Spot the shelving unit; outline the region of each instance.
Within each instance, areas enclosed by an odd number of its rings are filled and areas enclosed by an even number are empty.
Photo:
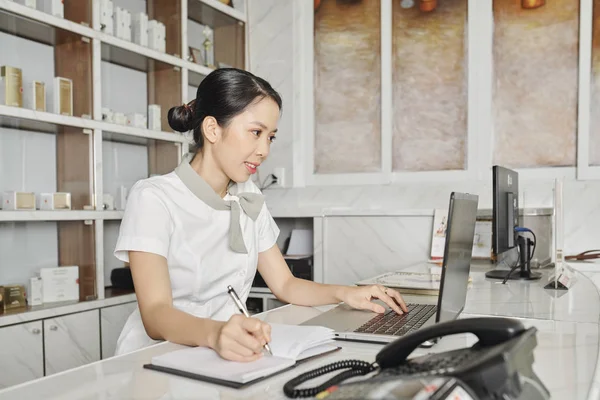
[[[201,23],[214,28],[214,60],[240,68],[247,68],[247,5],[245,1],[239,10],[215,0],[146,0],[146,11],[149,19],[156,19],[166,25],[166,53],[136,44],[101,31],[98,0],[64,0],[64,18],[59,18],[8,0],[0,0],[0,35],[45,47],[53,56],[53,76],[66,77],[73,80],[73,116],[54,114],[48,107],[46,112],[0,105],[0,146],[4,136],[2,131],[10,132],[8,146],[15,145],[16,169],[0,168],[0,192],[10,190],[39,192],[66,191],[72,195],[72,211],[0,211],[0,232],[18,228],[28,224],[56,227],[58,265],[80,265],[80,308],[109,297],[105,289],[105,265],[114,260],[107,260],[111,239],[123,215],[123,210],[104,210],[103,194],[120,186],[130,189],[131,184],[140,178],[171,172],[188,150],[190,136],[170,131],[166,117],[169,108],[189,100],[190,86],[196,87],[213,69],[190,61],[189,47],[197,39],[190,36],[188,26]],[[102,120],[102,109],[114,99],[126,101],[135,94],[127,81],[110,92],[113,69],[142,77],[144,89],[139,104],[157,104],[161,106],[161,131],[116,124]],[[43,153],[47,164],[41,164],[48,176],[41,190],[28,186],[19,175],[26,175],[24,158],[19,159],[18,148],[13,139],[20,141],[19,134],[36,136],[51,144],[51,148],[33,151]],[[14,65],[10,58],[0,55],[0,65],[9,65],[23,69],[23,84],[38,77],[28,77],[30,65]],[[19,282],[0,282],[0,284],[25,284],[31,270],[30,264]],[[52,81],[45,80],[47,105],[51,97]],[[22,182],[21,187],[7,187],[4,182]],[[44,307],[56,311],[64,306],[59,304]],[[126,8],[127,0],[114,0],[116,4]],[[21,150],[23,158],[30,149],[23,143]],[[130,299],[132,294],[112,294]],[[6,267],[0,254],[0,270]],[[11,261],[18,258],[17,253],[8,256]],[[54,171],[47,167],[49,162],[55,164]],[[12,263],[9,268],[20,268]]]

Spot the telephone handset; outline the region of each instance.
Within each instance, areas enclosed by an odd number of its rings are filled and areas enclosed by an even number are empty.
[[[454,334],[465,333],[473,333],[479,340],[478,344],[483,347],[496,345],[511,339],[525,330],[524,326],[519,321],[500,318],[467,318],[431,325],[405,336],[386,345],[376,356],[376,363],[383,369],[397,366],[405,362],[409,355],[423,342]]]
[[[479,317],[444,322],[433,325],[404,336],[386,345],[377,355],[374,363],[357,360],[349,360],[333,363],[303,374],[291,380],[284,385],[284,393],[289,397],[312,397],[326,390],[335,389],[330,398],[346,398],[340,396],[344,391],[360,389],[364,391],[367,385],[375,386],[381,392],[381,384],[385,382],[389,386],[390,380],[399,380],[417,377],[452,377],[468,386],[480,399],[505,398],[518,398],[526,384],[532,385],[538,394],[537,399],[548,399],[550,394],[532,370],[533,350],[536,345],[536,328],[527,329],[517,320],[498,317]],[[427,355],[409,359],[409,355],[422,343],[429,340],[460,333],[473,333],[479,339],[472,347]],[[317,387],[309,389],[295,389],[300,383],[337,370],[345,370]],[[366,380],[345,385],[336,386],[341,382],[351,377],[369,374],[373,372],[377,372]],[[367,398],[363,393],[359,397]]]

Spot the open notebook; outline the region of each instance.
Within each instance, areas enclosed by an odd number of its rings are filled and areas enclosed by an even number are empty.
[[[270,346],[274,356],[266,354],[258,360],[245,363],[226,360],[220,357],[214,350],[203,347],[187,347],[157,356],[152,358],[151,364],[145,364],[144,368],[152,369],[236,388],[240,388],[259,381],[267,377],[291,368],[301,361],[320,355],[337,350],[337,346],[332,345],[334,336],[332,329],[318,326],[302,326],[279,324],[272,323],[272,329]]]

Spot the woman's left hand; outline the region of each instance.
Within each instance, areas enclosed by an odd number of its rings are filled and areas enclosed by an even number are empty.
[[[379,304],[372,302],[373,299],[380,299],[396,312],[396,313],[401,314],[404,312],[408,312],[406,305],[400,293],[393,289],[378,285],[369,285],[371,286],[345,287],[341,299],[345,303],[354,308],[369,310],[379,313],[383,313],[386,309]]]

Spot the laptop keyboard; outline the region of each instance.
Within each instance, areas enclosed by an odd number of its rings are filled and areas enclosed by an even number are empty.
[[[437,306],[433,305],[417,304],[407,304],[408,313],[398,314],[394,311],[390,310],[384,314],[379,314],[354,331],[357,333],[369,333],[386,335],[401,336],[416,330],[420,328],[430,317],[436,313]]]

